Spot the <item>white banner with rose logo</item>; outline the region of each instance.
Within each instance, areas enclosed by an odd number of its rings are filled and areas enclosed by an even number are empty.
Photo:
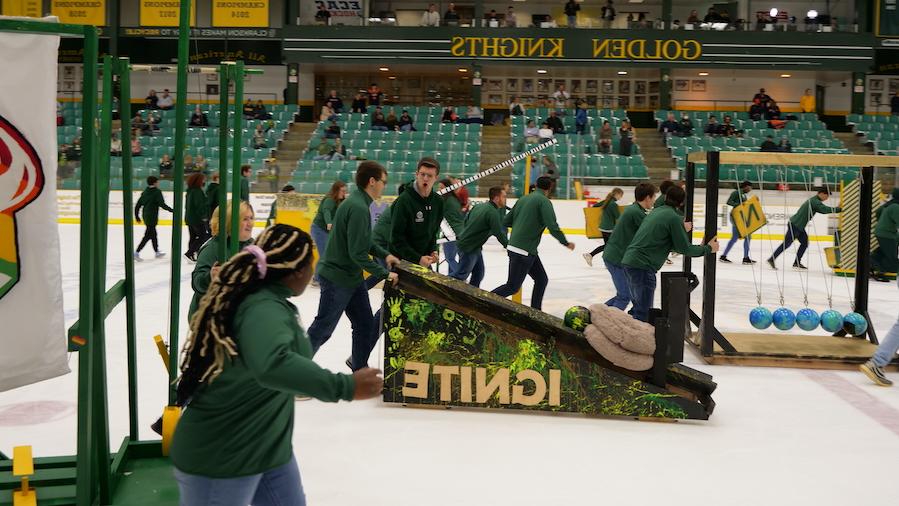
[[[66,335],[64,326],[59,239],[57,228],[56,179],[57,169],[56,122],[56,99],[58,36],[0,32],[0,54],[3,62],[0,74],[0,392],[68,373]]]

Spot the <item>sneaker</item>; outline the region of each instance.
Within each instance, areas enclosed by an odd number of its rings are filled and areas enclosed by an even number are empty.
[[[155,253],[155,257],[157,258],[161,258],[165,256],[166,255],[165,253],[160,251],[156,251]]]
[[[295,395],[295,401],[308,401],[312,399],[312,397],[303,395]]]
[[[750,258],[747,257],[742,260],[742,264],[745,265],[752,265],[758,263]]]
[[[861,372],[862,372],[877,385],[887,387],[892,386],[893,382],[886,377],[882,368],[875,365],[871,359],[858,367]]]
[[[133,255],[134,260],[137,262],[141,262],[144,260],[140,257],[140,253],[138,252],[134,252]]]
[[[593,263],[593,258],[591,254],[589,253],[585,253],[582,255],[587,265],[592,267]]]
[[[806,266],[802,265],[801,262],[797,261],[795,263],[794,261],[793,268],[796,270],[808,270]]]
[[[163,424],[162,417],[159,417],[151,426],[151,430],[161,436],[162,434],[162,426]]]
[[[773,270],[777,270],[774,259],[773,258],[769,258],[766,262]]]
[[[719,256],[719,261],[723,263],[727,263],[729,264],[733,262],[726,258],[726,256],[721,256],[720,258]]]

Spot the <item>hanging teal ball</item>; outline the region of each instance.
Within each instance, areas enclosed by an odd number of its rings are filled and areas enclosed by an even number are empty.
[[[796,325],[804,331],[811,331],[816,329],[820,323],[820,317],[817,312],[809,308],[800,309],[796,314]]]
[[[836,332],[842,328],[843,324],[843,318],[842,314],[835,310],[829,309],[820,314],[820,326],[826,331],[832,333]]]
[[[578,331],[583,331],[587,325],[591,323],[591,314],[588,308],[581,306],[573,306],[567,310],[564,316],[564,325]]]
[[[857,337],[864,335],[867,329],[868,325],[867,321],[863,315],[855,312],[850,312],[845,315],[843,319],[843,329],[848,334]]]
[[[796,319],[795,314],[789,309],[782,307],[774,310],[772,317],[774,325],[777,329],[785,331],[790,329],[795,325]]]
[[[749,318],[751,325],[755,328],[761,330],[768,328],[772,325],[772,314],[770,310],[762,306],[758,306],[750,311]]]

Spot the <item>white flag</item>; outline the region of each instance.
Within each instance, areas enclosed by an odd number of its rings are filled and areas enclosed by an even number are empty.
[[[0,32],[0,54],[3,62],[0,74],[0,351],[0,392],[69,373],[66,355],[67,346],[64,324],[56,196],[57,153],[56,136],[56,99],[58,36]]]

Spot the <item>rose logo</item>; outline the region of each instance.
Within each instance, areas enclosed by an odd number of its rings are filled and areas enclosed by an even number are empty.
[[[15,214],[37,198],[44,187],[44,177],[41,163],[34,148],[17,129],[2,116],[0,116],[0,300],[4,297],[18,281],[20,270],[16,229]]]

